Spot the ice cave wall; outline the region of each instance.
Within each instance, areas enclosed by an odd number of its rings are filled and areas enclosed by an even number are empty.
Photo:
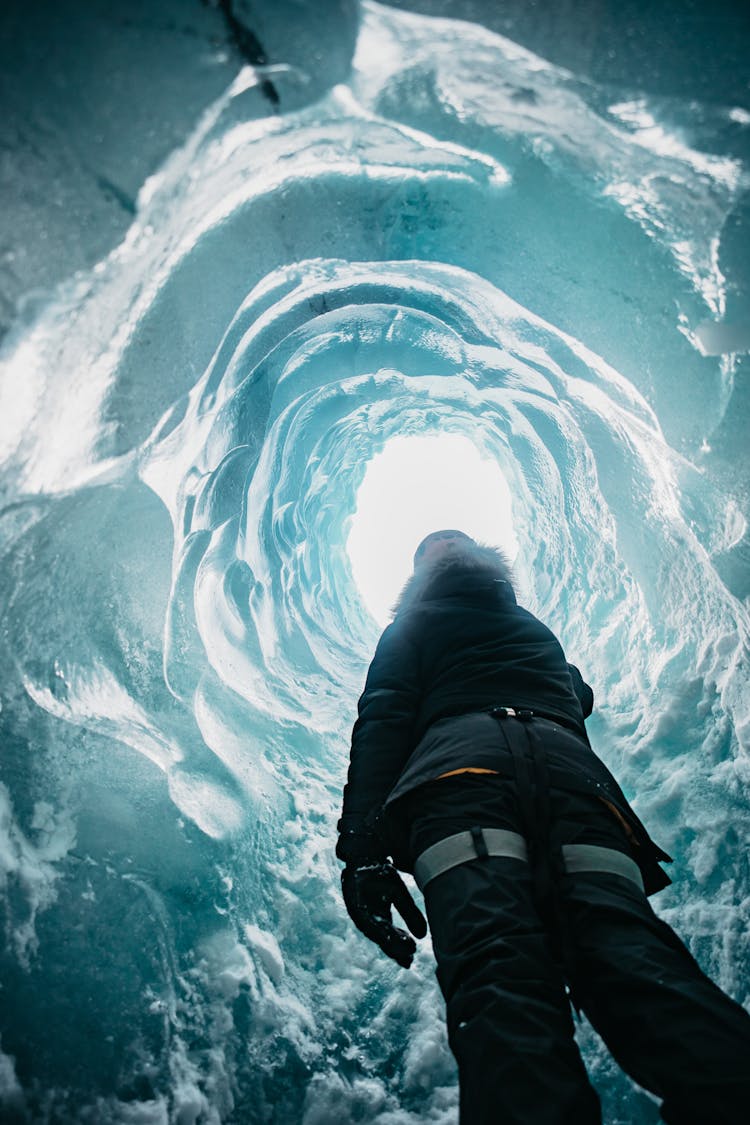
[[[249,48],[218,9],[165,10],[163,25],[135,6],[114,38],[73,7],[51,73],[65,74],[65,54],[114,61],[122,97],[104,82],[115,126],[71,153],[83,83],[58,83],[56,113],[30,115],[35,146],[17,142],[12,198],[20,279],[5,286],[8,311],[31,275],[64,283],[10,311],[2,356],[3,561],[0,862],[5,914],[1,1094],[7,1120],[363,1122],[455,1121],[456,1090],[426,949],[408,978],[380,960],[350,928],[338,901],[332,837],[351,715],[376,634],[352,584],[344,545],[365,463],[394,433],[464,432],[501,466],[513,489],[523,597],[555,627],[594,683],[600,703],[590,733],[675,860],[676,883],[657,904],[732,995],[747,1000],[747,892],[741,841],[747,837],[747,564],[746,359],[734,349],[705,346],[711,324],[745,324],[748,106],[735,97],[693,103],[629,81],[562,69],[496,32],[517,28],[446,22],[376,4],[301,6],[236,10],[256,36]],[[617,1072],[585,1026],[580,1039],[610,1121],[655,1122],[656,1107]],[[16,12],[17,57],[31,67],[33,44]],[[107,159],[131,171],[129,190],[106,170]],[[152,91],[164,116],[150,133]],[[60,183],[32,177],[46,163]],[[580,62],[573,30],[562,44]]]

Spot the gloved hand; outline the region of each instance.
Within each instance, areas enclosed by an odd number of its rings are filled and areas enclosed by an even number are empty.
[[[342,872],[342,888],[345,905],[352,920],[361,932],[404,968],[409,968],[416,950],[416,943],[406,932],[393,924],[391,910],[394,906],[414,936],[422,939],[427,933],[426,921],[394,866],[389,861],[349,863]]]

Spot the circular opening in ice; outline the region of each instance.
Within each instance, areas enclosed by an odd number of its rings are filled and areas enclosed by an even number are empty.
[[[513,524],[511,491],[497,462],[483,455],[471,439],[455,434],[393,437],[369,463],[359,490],[347,546],[352,573],[364,604],[377,623],[384,626],[401,587],[411,573],[413,554],[420,540],[431,531],[446,527],[456,527],[482,542],[501,547],[512,562],[519,550]]]

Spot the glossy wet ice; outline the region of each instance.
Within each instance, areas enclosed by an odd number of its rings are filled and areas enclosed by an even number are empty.
[[[657,839],[675,856],[675,885],[655,902],[711,973],[737,998],[746,1000],[748,719],[746,667],[747,609],[721,566],[746,536],[745,510],[710,471],[710,451],[731,398],[742,338],[720,330],[728,298],[718,250],[723,227],[747,186],[747,168],[715,145],[698,146],[676,106],[620,99],[475,24],[444,21],[365,3],[350,77],[310,103],[299,68],[245,69],[141,190],[128,237],[93,270],[68,282],[32,322],[10,333],[2,357],[3,548],[2,719],[8,732],[0,789],[0,878],[6,897],[2,1094],[21,1119],[130,1122],[445,1123],[456,1121],[455,1069],[447,1048],[428,948],[408,975],[387,962],[354,931],[341,908],[332,842],[355,706],[377,633],[352,580],[346,544],[366,464],[393,435],[464,434],[499,465],[512,491],[520,598],[556,630],[597,694],[590,735]],[[620,1075],[585,1025],[579,1036],[608,1121],[652,1123],[657,1108]],[[739,107],[705,109],[717,136]],[[272,80],[287,111],[272,113],[260,82]]]

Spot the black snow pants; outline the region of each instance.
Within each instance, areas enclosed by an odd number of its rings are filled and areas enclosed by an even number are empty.
[[[742,1125],[750,1119],[750,1016],[705,976],[668,924],[657,918],[639,887],[619,875],[588,872],[558,877],[559,905],[565,936],[565,972],[560,958],[559,935],[539,914],[529,865],[520,859],[486,856],[444,871],[425,886],[425,901],[441,989],[446,1000],[449,1041],[460,1070],[460,1125],[600,1125],[600,1106],[575,1043],[573,1021],[564,986],[568,979],[575,999],[622,1068],[639,1084],[660,1098],[662,1119],[672,1125]],[[413,858],[441,839],[475,826],[523,830],[514,781],[494,776],[460,775],[423,784],[405,799]],[[585,843],[631,852],[624,831],[611,812],[598,798],[551,790],[549,811],[560,843]]]

